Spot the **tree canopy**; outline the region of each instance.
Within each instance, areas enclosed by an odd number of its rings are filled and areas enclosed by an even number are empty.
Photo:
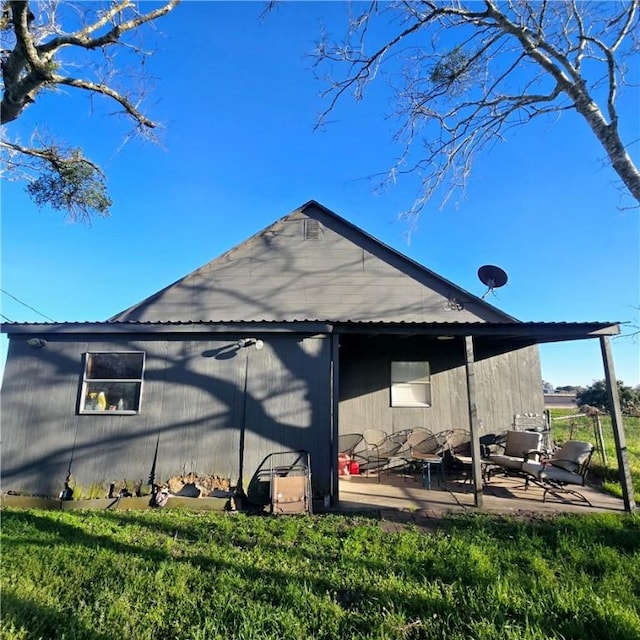
[[[325,104],[319,123],[323,123],[346,95],[365,100],[367,87],[385,76],[393,90],[393,115],[399,122],[397,134],[403,150],[387,176],[390,181],[407,172],[420,177],[420,193],[408,214],[416,216],[433,197],[443,204],[457,189],[463,189],[477,155],[499,141],[503,141],[509,132],[541,117],[571,112],[583,119],[603,149],[623,185],[635,201],[640,202],[640,174],[627,148],[634,141],[622,139],[618,101],[622,88],[638,92],[638,85],[629,76],[638,71],[639,0],[599,2],[536,0],[477,1],[455,0],[394,1],[386,3],[355,4],[345,37],[337,40],[324,35],[315,49],[315,65],[326,83]]]
[[[142,106],[146,86],[143,72],[144,60],[149,53],[136,38],[144,25],[158,19],[173,10],[180,0],[169,0],[159,6],[126,0],[95,3],[64,3],[57,0],[43,0],[34,3],[27,0],[11,0],[3,3],[0,18],[2,81],[2,100],[0,104],[0,122],[3,126],[0,148],[2,153],[4,179],[24,179],[28,182],[27,190],[38,206],[47,205],[65,212],[74,220],[89,220],[92,215],[108,215],[111,205],[102,168],[85,156],[82,148],[65,146],[58,137],[46,137],[35,130],[27,144],[10,137],[9,126],[18,120],[27,108],[37,108],[38,97],[44,92],[66,87],[103,98],[118,105],[119,111],[131,121],[136,132],[147,133],[157,126],[145,113]],[[138,57],[139,82],[134,84],[126,74],[120,74],[112,50],[119,47]],[[73,51],[83,51],[92,54],[91,62],[80,64],[74,59]]]
[[[592,407],[609,413],[610,409],[605,380],[600,380],[583,389],[579,389],[576,395],[577,403],[579,407]],[[628,415],[635,416],[640,415],[640,393],[629,386],[625,386],[622,381],[618,381],[618,393],[620,402],[621,410],[624,415]]]

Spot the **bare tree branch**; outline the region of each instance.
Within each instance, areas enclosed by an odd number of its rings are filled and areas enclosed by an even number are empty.
[[[170,0],[164,6],[145,14],[136,14],[128,20],[115,24],[116,17],[122,17],[125,10],[135,10],[135,4],[128,0],[123,0],[107,10],[93,23],[71,34],[57,36],[44,43],[36,43],[29,27],[31,13],[28,2],[21,0],[12,0],[9,4],[16,44],[2,66],[4,89],[1,107],[0,123],[5,124],[18,118],[26,106],[34,101],[36,93],[43,88],[62,84],[99,93],[119,102],[128,114],[144,127],[154,127],[153,121],[141,114],[132,101],[110,87],[81,78],[72,78],[55,73],[56,65],[54,56],[63,47],[74,46],[89,50],[102,48],[119,43],[123,35],[138,28],[142,25],[167,14],[178,4],[179,0]],[[109,24],[114,24],[105,34],[94,38],[89,36]]]
[[[150,131],[158,125],[143,112],[142,100],[145,81],[141,82],[139,91],[128,80],[123,83],[117,72],[115,57],[110,55],[111,46],[125,47],[137,56],[142,70],[146,53],[132,42],[131,36],[143,26],[167,14],[177,6],[180,0],[167,0],[160,6],[145,12],[138,8],[140,3],[128,0],[101,3],[95,11],[95,5],[60,3],[56,0],[43,0],[33,5],[27,0],[8,0],[0,17],[2,80],[2,100],[0,104],[0,124],[8,125],[20,118],[27,106],[36,102],[39,92],[63,86],[72,87],[117,103],[126,117],[134,123],[136,131]],[[3,174],[13,171],[28,180],[28,191],[40,206],[47,203],[57,209],[66,210],[73,219],[88,220],[91,214],[107,215],[111,200],[107,197],[103,171],[78,149],[66,149],[56,142],[43,142],[36,136],[33,144],[27,146],[8,140],[7,131],[3,131],[3,140],[0,144],[6,164]],[[94,53],[92,62],[78,63],[77,58],[63,58],[58,55],[63,49]],[[75,21],[75,28],[67,32],[58,25],[59,9],[62,5],[65,11],[64,16]],[[78,29],[76,15],[81,21]]]
[[[125,9],[133,9],[136,5],[129,0],[124,0],[107,11],[97,22],[69,35],[58,37],[39,47],[39,51],[45,54],[59,49],[64,46],[73,45],[82,47],[86,49],[94,49],[117,43],[123,34],[136,29],[146,23],[154,20],[168,13],[178,4],[180,0],[171,0],[165,5],[160,8],[145,14],[139,15],[120,24],[115,25],[111,30],[99,37],[91,39],[88,36],[114,20],[116,16],[122,14]]]
[[[111,98],[122,106],[128,115],[129,115],[141,125],[150,128],[154,128],[158,125],[142,113],[126,98],[106,84],[100,84],[77,78],[64,77],[53,73],[52,80],[55,84],[70,86],[98,93]]]
[[[328,100],[317,121],[323,123],[348,93],[361,100],[367,85],[388,69],[394,78],[395,115],[400,124],[397,138],[402,144],[402,153],[388,174],[392,182],[400,173],[413,172],[419,176],[422,188],[409,214],[414,217],[438,192],[442,203],[456,190],[464,188],[476,156],[490,145],[505,139],[506,132],[543,115],[557,115],[570,111],[578,113],[591,129],[629,193],[640,203],[640,174],[621,137],[616,103],[621,86],[629,87],[624,78],[624,59],[638,54],[638,0],[623,0],[605,3],[559,2],[525,0],[501,2],[494,0],[425,0],[418,2],[396,0],[381,6],[371,4],[349,23],[345,38],[339,41],[330,41],[324,36],[315,49],[315,67],[329,82],[323,96]],[[373,30],[373,21],[384,22],[384,29]],[[444,50],[440,42],[453,42],[458,44]]]

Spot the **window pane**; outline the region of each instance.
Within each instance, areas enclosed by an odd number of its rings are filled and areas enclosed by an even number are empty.
[[[430,369],[429,363],[425,361],[392,361],[391,366],[391,407],[431,407]]]
[[[397,361],[392,363],[392,382],[396,382],[400,383],[405,382],[414,382],[429,383],[429,362],[415,362]]]
[[[419,384],[394,384],[392,387],[392,406],[430,406],[430,389],[429,385]]]
[[[86,384],[86,394],[84,400],[84,405],[82,409],[86,411],[99,411],[110,410],[133,411],[139,410],[141,382],[105,382],[91,382]]]
[[[102,353],[87,353],[85,360],[85,372],[80,402],[80,412],[118,411],[123,412],[138,412],[140,408],[144,361],[144,352],[104,352]]]
[[[142,378],[143,363],[143,353],[95,353],[93,354],[87,354],[87,379],[138,379]]]

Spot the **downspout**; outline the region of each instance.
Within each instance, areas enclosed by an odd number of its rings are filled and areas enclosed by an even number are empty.
[[[264,344],[262,340],[254,337],[240,339],[236,344],[238,349],[244,349],[245,355],[243,390],[242,413],[240,423],[239,452],[238,461],[238,482],[236,488],[236,498],[242,505],[247,499],[243,484],[245,449],[245,442],[247,426],[247,413],[249,362],[249,352],[252,346],[259,350],[263,348]]]
[[[600,336],[600,342],[603,359],[606,386],[615,444],[625,511],[630,512],[636,509],[634,494],[625,435],[617,385],[610,343],[608,336]]]
[[[249,350],[245,345],[241,345],[245,347],[245,360],[244,375],[243,392],[242,413],[240,423],[239,452],[238,467],[238,480],[236,488],[236,495],[240,502],[244,503],[246,497],[243,485],[244,461],[245,438],[246,430],[247,406],[248,372],[249,370]]]

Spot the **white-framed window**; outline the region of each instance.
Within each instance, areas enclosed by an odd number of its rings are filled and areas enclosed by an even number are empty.
[[[140,411],[145,356],[144,352],[87,352],[85,356],[85,361],[79,409],[80,413],[95,413],[107,411],[123,414],[134,414]]]
[[[391,407],[431,407],[431,393],[430,370],[429,361],[391,361]]]

